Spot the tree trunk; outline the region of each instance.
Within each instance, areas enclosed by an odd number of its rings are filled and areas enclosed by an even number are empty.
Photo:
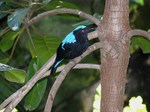
[[[125,37],[124,34],[130,29],[129,22],[129,1],[127,0],[106,0],[105,5],[105,7],[103,19],[99,26],[99,29],[103,35],[100,39],[100,41],[104,43],[104,47],[101,51],[101,76],[100,74],[101,80],[102,91],[101,108],[101,112],[123,112],[124,96],[125,87],[126,73],[129,60],[129,41],[128,37]]]

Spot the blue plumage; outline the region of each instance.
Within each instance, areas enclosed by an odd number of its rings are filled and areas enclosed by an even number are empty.
[[[63,47],[65,44],[69,44],[74,43],[76,42],[76,38],[74,34],[75,29],[76,30],[85,28],[87,26],[82,26],[84,25],[80,26],[79,26],[73,30],[73,31],[68,34],[62,42],[62,46],[63,50],[65,48]]]
[[[85,26],[81,25],[82,26],[79,26],[69,33],[63,40],[57,49],[57,51],[56,58],[51,70],[51,74],[53,74],[56,70],[59,64],[65,59],[72,59],[79,56],[88,48],[89,44],[87,36],[87,34],[91,31],[95,30],[95,28],[89,28]]]
[[[56,63],[54,66],[55,69],[63,60],[64,59],[61,60],[57,62]]]

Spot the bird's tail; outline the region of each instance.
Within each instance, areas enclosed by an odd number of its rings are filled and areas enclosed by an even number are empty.
[[[57,68],[56,67],[55,68],[53,64],[50,75],[54,74]]]
[[[57,69],[58,66],[63,59],[59,61],[56,60],[53,65],[51,71],[50,75],[55,73]]]

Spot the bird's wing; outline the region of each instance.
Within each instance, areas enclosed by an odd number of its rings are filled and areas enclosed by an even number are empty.
[[[71,44],[76,42],[76,38],[74,34],[74,31],[70,32],[64,39],[65,40],[63,40],[61,45],[62,49],[66,49],[64,47],[65,44]]]

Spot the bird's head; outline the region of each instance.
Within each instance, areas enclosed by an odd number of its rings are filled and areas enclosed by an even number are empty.
[[[81,25],[79,26],[74,29],[74,31],[86,34],[88,34],[88,33],[96,30],[96,28],[90,28],[83,25]]]
[[[95,28],[91,28],[84,26],[78,26],[73,32],[74,35],[77,41],[79,41],[83,43],[86,43],[84,42],[88,40],[87,37],[88,33],[95,30]]]

